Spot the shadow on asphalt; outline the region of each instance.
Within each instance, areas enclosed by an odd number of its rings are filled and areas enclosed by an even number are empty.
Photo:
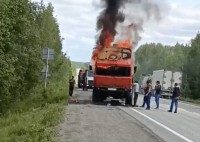
[[[83,90],[79,88],[80,89],[76,89],[76,90],[78,93],[78,95],[73,97],[69,98],[69,104],[85,105],[101,106],[126,106],[123,104],[124,103],[117,100],[106,100],[103,102],[93,103],[92,101],[92,97],[90,94],[89,96],[87,92],[91,93],[92,91],[92,89],[89,89],[86,91],[87,90],[83,91]]]
[[[87,104],[98,106],[126,106],[124,104],[119,102],[120,101],[107,101],[95,103],[92,103],[92,100],[73,100],[75,101],[70,101],[69,104],[85,105],[89,105]]]

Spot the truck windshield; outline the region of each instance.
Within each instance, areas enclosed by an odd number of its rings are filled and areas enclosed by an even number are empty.
[[[130,76],[130,67],[110,67],[106,69],[102,68],[96,68],[96,73],[97,75],[112,76]]]
[[[88,75],[89,77],[93,77],[94,73],[93,71],[88,71]]]

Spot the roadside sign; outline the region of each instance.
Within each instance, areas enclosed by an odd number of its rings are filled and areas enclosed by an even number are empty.
[[[45,48],[44,50],[43,48],[42,55],[42,59],[47,59],[45,60],[49,59],[47,60],[53,60],[54,58],[54,49]]]
[[[43,60],[46,60],[48,57],[48,60],[53,60],[54,59],[54,55],[53,54],[51,55],[52,54],[47,55],[49,54],[43,54],[42,57]]]
[[[43,49],[43,56],[45,53],[47,56],[48,52],[49,52],[50,55],[53,55],[54,54],[54,49],[45,48]],[[49,51],[48,51],[49,50]]]

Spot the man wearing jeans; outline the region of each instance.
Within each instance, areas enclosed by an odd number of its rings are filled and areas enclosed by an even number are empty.
[[[161,88],[160,81],[158,81],[156,82],[155,91],[155,96],[156,108],[154,109],[159,109],[159,100],[161,92]]]
[[[144,102],[142,106],[143,108],[146,103],[147,107],[146,110],[150,110],[150,103],[152,92],[151,94],[152,89],[152,85],[151,84],[149,79],[146,83],[147,84],[145,90]]]
[[[175,83],[175,86],[173,90],[172,99],[170,107],[170,110],[167,112],[172,112],[174,104],[175,104],[175,109],[174,113],[177,113],[178,104],[178,100],[180,95],[180,88],[179,88],[177,83]]]

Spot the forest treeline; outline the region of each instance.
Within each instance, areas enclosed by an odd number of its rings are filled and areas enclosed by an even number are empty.
[[[182,76],[182,94],[186,97],[188,97],[192,99],[199,99],[200,97],[200,65],[200,34],[197,34],[195,38],[191,40],[191,44],[185,45],[177,43],[175,46],[166,46],[160,43],[154,44],[156,43],[145,44],[140,47],[136,52],[136,63],[138,67],[138,69],[136,75],[136,79],[139,79],[140,75],[145,74],[152,74],[153,71],[162,69],[174,71],[179,71],[183,73]]]
[[[68,91],[68,82],[72,73],[71,68],[71,62],[65,53],[62,52],[62,38],[60,35],[59,24],[54,16],[54,12],[52,4],[45,5],[42,1],[38,3],[27,0],[0,0],[0,136],[2,142],[23,141],[36,142],[41,141],[45,142],[54,141],[54,131],[53,126],[57,124],[63,113],[65,105],[67,101]],[[45,60],[42,60],[42,52],[44,48],[49,48],[54,49],[54,60],[49,61],[49,75],[46,91],[44,88],[44,76],[41,72],[45,65]]]
[[[54,93],[55,90],[62,94],[66,96],[68,91],[67,90],[68,80],[71,73],[71,65],[70,61],[62,51],[62,38],[60,34],[58,23],[53,14],[53,7],[50,3],[46,6],[42,3],[31,2],[27,0],[1,0],[0,3],[0,112],[4,111],[8,108],[10,104],[17,101],[21,101],[39,91],[43,94],[43,96],[48,98],[48,90],[53,89],[50,93]],[[44,78],[41,72],[46,62],[42,60],[42,50],[45,48],[50,48],[54,49],[55,53],[54,60],[50,61],[50,78],[48,79],[47,90],[45,93],[43,89],[44,85]],[[58,94],[54,94],[54,97]],[[51,88],[54,86],[54,89]]]

